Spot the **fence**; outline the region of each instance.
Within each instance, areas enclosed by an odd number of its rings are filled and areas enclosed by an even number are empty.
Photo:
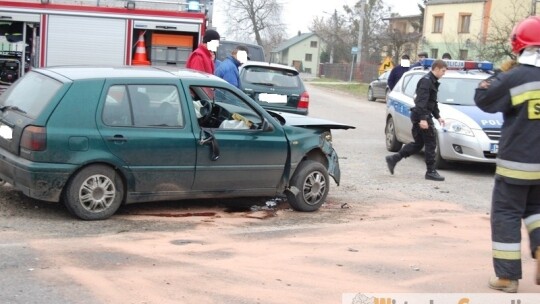
[[[352,76],[351,73],[351,63],[321,63],[319,66],[319,77],[324,78],[338,79],[343,81],[347,81],[351,80],[357,82],[362,82],[366,83],[370,82],[379,76],[378,70],[381,63],[365,62],[361,62],[359,67],[356,63],[352,68]]]

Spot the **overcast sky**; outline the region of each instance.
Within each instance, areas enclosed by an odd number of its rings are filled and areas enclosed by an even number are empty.
[[[345,5],[353,6],[359,0],[277,0],[284,4],[283,13],[283,22],[288,26],[287,33],[289,37],[296,35],[299,30],[304,33],[309,31],[308,28],[315,16],[324,16],[325,12],[332,14],[334,9],[343,12],[342,7]],[[383,0],[387,5],[391,6],[393,12],[397,12],[402,16],[418,14],[420,13],[417,6],[418,0]],[[223,9],[223,0],[214,0],[214,12],[213,23],[217,30],[225,29]]]

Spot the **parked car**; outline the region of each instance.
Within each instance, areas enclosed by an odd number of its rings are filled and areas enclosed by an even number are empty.
[[[377,79],[376,79],[371,82],[370,83],[368,88],[367,97],[368,101],[376,101],[376,99],[386,99],[386,97],[390,90],[387,85],[387,81],[390,73],[390,70],[383,72]]]
[[[490,76],[493,65],[487,62],[462,61],[458,60],[447,60],[449,68],[445,75],[441,78],[438,93],[440,116],[445,119],[445,125],[441,126],[434,119],[437,135],[436,164],[438,168],[446,168],[451,161],[488,163],[495,163],[503,118],[501,113],[492,114],[484,112],[477,107],[474,102],[475,91],[480,81]],[[414,97],[418,81],[428,72],[427,68],[431,66],[433,59],[424,59],[425,70],[421,67],[413,69],[405,73],[388,96],[387,100],[385,136],[387,150],[393,152],[399,151],[402,145],[413,141],[411,131],[410,110],[414,105]]]
[[[264,108],[268,110],[287,112],[304,115],[308,115],[309,109],[309,95],[297,70],[293,67],[272,63],[249,61],[240,67],[240,89],[257,102]]]
[[[248,51],[248,60],[257,61],[265,61],[264,49],[259,45],[233,41],[224,40],[220,40],[220,43],[217,50],[216,59],[223,61],[229,54],[230,56],[232,52],[237,46],[242,45],[246,47]]]
[[[330,175],[339,186],[340,170],[337,155],[332,145],[331,129],[348,129],[354,127],[325,120],[296,115],[267,112],[241,91],[219,78],[209,74],[169,67],[52,67],[32,70],[0,96],[0,178],[30,197],[44,201],[63,202],[69,211],[83,220],[99,220],[109,218],[123,204],[168,200],[285,195],[292,208],[301,211],[316,211],[325,200],[330,188]]]

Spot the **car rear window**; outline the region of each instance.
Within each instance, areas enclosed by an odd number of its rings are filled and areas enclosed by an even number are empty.
[[[241,81],[257,85],[264,85],[283,88],[301,88],[301,81],[297,73],[286,70],[274,69],[262,67],[247,67],[244,72]]]
[[[0,96],[0,107],[6,107],[10,106],[17,107],[21,113],[31,118],[36,118],[51,99],[58,91],[61,87],[62,83],[51,78],[35,72],[30,72],[9,87],[10,88]]]

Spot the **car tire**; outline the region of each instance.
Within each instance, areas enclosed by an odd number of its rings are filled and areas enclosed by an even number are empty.
[[[370,87],[368,88],[367,97],[368,101],[374,101],[377,99],[374,96],[373,90],[372,87]]]
[[[385,129],[386,145],[387,150],[391,152],[398,152],[401,148],[403,144],[398,140],[396,135],[395,132],[395,127],[394,122],[392,117],[389,117],[387,120]]]
[[[326,167],[320,163],[315,161],[307,160],[301,162],[295,172],[295,173],[290,181],[290,188],[286,193],[288,202],[293,210],[305,212],[310,212],[318,210],[324,202],[328,194],[330,185],[329,176]]]
[[[441,155],[440,150],[440,146],[438,136],[437,139],[436,149],[435,158],[435,167],[438,169],[449,169],[451,166],[449,162],[444,159]]]
[[[114,214],[120,206],[124,198],[124,184],[121,177],[110,167],[103,165],[92,165],[81,170],[72,177],[67,184],[64,193],[63,201],[70,213],[84,220],[103,220],[108,218]]]

